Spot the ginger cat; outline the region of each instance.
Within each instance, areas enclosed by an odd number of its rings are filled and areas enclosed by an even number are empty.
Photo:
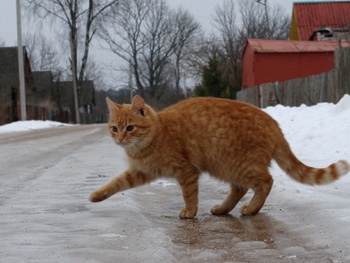
[[[262,207],[271,189],[273,182],[272,177],[269,173],[269,168],[272,158],[276,161],[282,169],[296,181],[309,185],[330,183],[349,172],[350,166],[347,161],[341,160],[323,169],[314,168],[305,165],[295,157],[275,120],[261,110],[248,104],[229,100],[214,98],[195,98],[182,101],[158,113],[148,106],[140,96],[135,96],[131,104],[119,105],[106,98],[110,113],[109,127],[110,133],[116,144],[124,148],[129,160],[129,169],[113,179],[98,190],[91,193],[90,198],[92,202],[102,201],[114,194],[121,191],[148,183],[160,177],[171,177],[177,180],[182,190],[185,206],[180,212],[180,218],[194,218],[197,212],[198,200],[198,180],[201,173],[206,172],[213,176],[230,184],[231,190],[222,204],[213,206],[210,213],[217,215],[229,213],[246,193],[248,189],[254,190],[254,195],[249,204],[242,207],[240,212],[244,215],[256,215]]]

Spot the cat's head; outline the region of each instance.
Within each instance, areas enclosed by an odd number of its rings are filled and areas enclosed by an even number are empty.
[[[131,104],[124,104],[122,105],[115,103],[107,97],[106,100],[110,113],[109,128],[110,133],[116,144],[126,149],[136,151],[148,146],[148,145],[152,140],[155,133],[157,122],[157,114],[152,109],[152,108],[145,104],[144,100],[140,96],[136,95],[133,99]]]

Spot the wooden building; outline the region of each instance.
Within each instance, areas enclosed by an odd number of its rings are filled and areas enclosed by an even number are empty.
[[[337,38],[341,35],[347,34],[349,40],[350,18],[350,1],[328,1],[324,2],[297,2],[293,4],[292,19],[289,40],[310,40],[316,31],[327,33],[328,36]],[[344,39],[345,37],[339,37]]]
[[[248,39],[245,46],[242,59],[242,82],[243,88],[247,88],[278,81],[282,81],[309,76],[326,72],[334,68],[334,50],[339,47],[339,41],[295,41],[275,40],[253,39]],[[350,41],[341,42],[342,47],[350,46]]]

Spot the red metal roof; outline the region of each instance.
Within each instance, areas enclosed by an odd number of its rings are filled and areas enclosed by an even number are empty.
[[[339,43],[336,41],[298,41],[278,40],[256,39],[248,39],[246,45],[250,45],[255,52],[260,53],[281,53],[304,52],[328,52],[333,51],[339,47]],[[342,47],[350,47],[350,41],[342,41]]]
[[[296,21],[296,25],[298,29],[299,40],[307,40],[311,36],[314,31],[324,27],[339,28],[350,27],[350,1],[339,1],[337,2],[331,1],[327,2],[300,2],[294,3],[293,8],[293,13],[295,17]]]

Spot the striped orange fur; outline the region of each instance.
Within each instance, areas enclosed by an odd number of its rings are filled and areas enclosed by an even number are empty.
[[[325,168],[315,168],[307,166],[296,158],[291,149],[276,121],[267,114],[259,109],[248,104],[229,100],[213,98],[195,98],[182,101],[158,113],[148,106],[140,96],[135,96],[131,104],[118,105],[107,98],[107,102],[110,112],[109,129],[112,137],[117,144],[124,148],[129,160],[129,169],[90,195],[90,201],[95,202],[101,201],[118,192],[148,183],[160,177],[171,177],[177,180],[182,190],[185,206],[180,213],[180,218],[192,218],[196,216],[198,201],[198,178],[202,172],[207,172],[211,175],[230,184],[231,190],[223,203],[212,208],[211,213],[216,215],[229,213],[246,193],[249,188],[255,192],[249,204],[242,207],[241,211],[242,215],[254,215],[260,211],[272,187],[273,180],[269,172],[270,163],[273,158],[285,172],[298,182],[312,185],[330,183],[349,172],[350,166],[348,162],[341,160]]]

